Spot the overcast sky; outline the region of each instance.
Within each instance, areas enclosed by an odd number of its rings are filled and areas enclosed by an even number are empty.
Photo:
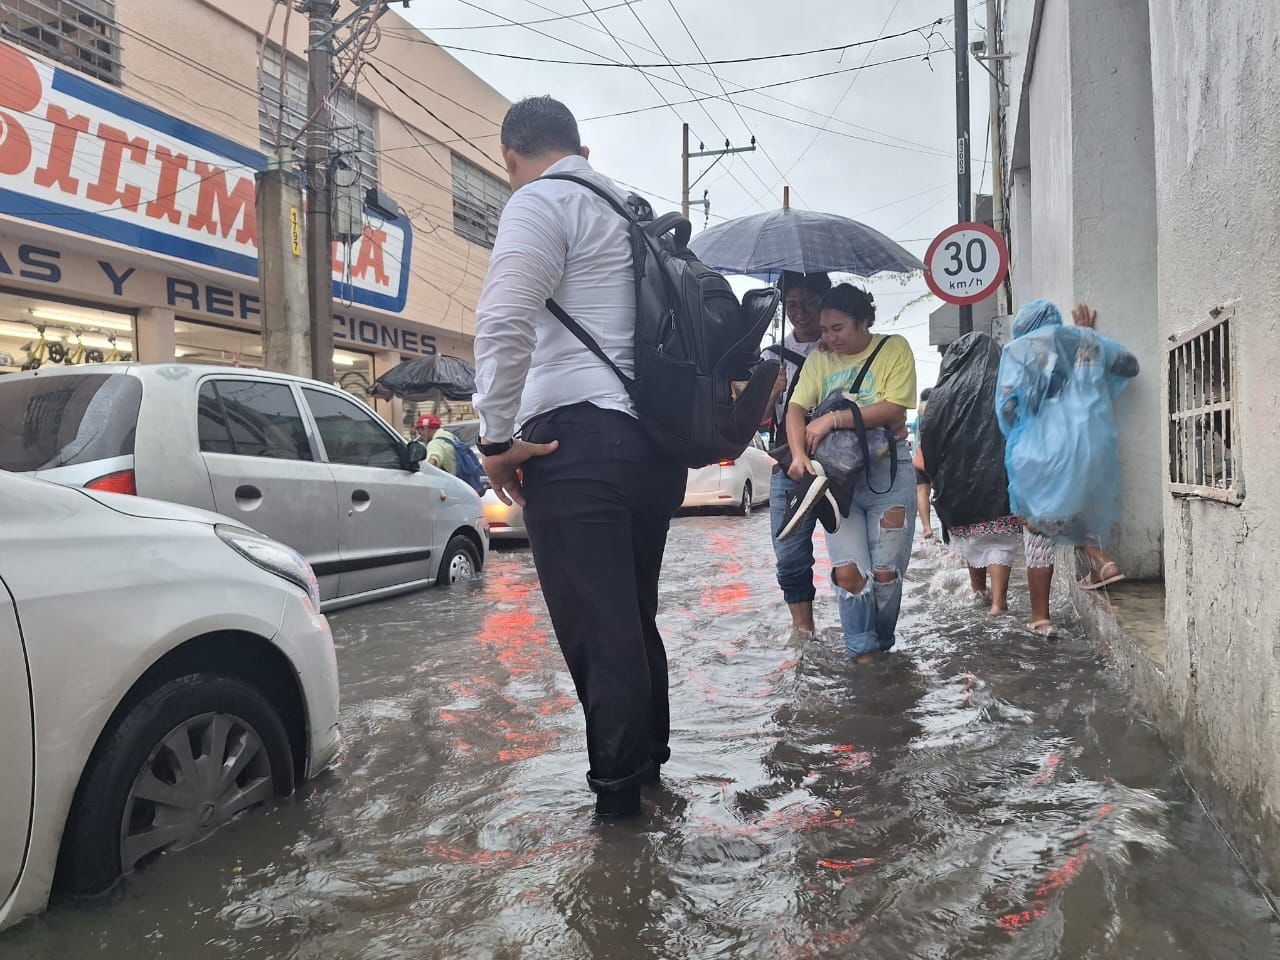
[[[557,0],[418,0],[402,13],[438,43],[556,60],[683,62],[764,56],[877,39],[921,27],[922,31],[838,52],[717,66],[680,68],[647,69],[652,81],[636,70],[530,62],[458,51],[450,52],[509,99],[546,93],[565,101],[576,115],[595,168],[642,191],[659,211],[679,207],[681,119],[690,123],[694,144],[746,146],[754,134],[759,150],[721,160],[691,191],[695,202],[710,190],[711,223],[780,207],[784,174],[793,206],[845,215],[870,224],[922,258],[930,238],[956,220],[954,144],[955,102],[952,0],[640,0],[618,7],[619,0]],[[904,286],[896,280],[873,281],[881,330],[903,332],[916,350],[921,387],[932,384],[938,367],[937,349],[928,345],[927,313],[938,305],[918,277]],[[987,75],[971,60],[972,150],[979,161],[989,155]],[[739,94],[736,90],[863,66],[870,67]],[[981,37],[985,26],[985,4],[971,5],[970,36]],[[721,80],[739,108],[719,98],[681,106],[680,101],[721,92]],[[522,22],[580,13],[581,17],[523,27],[504,25],[503,17]],[[660,108],[606,120],[590,118],[654,105]],[[974,178],[990,190],[989,168],[975,164]],[[695,204],[691,216],[697,231],[704,226],[701,208]],[[691,161],[691,180],[711,162]]]

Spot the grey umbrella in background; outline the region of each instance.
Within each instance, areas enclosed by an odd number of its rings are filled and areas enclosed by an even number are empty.
[[[869,226],[839,215],[785,208],[780,210],[738,218],[705,230],[690,241],[689,247],[701,261],[720,272],[746,275],[765,280],[775,280],[782,271],[844,273],[869,278],[881,273],[905,273],[923,270],[923,264],[906,249]]]

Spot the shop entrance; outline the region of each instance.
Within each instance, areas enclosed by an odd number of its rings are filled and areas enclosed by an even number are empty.
[[[35,297],[15,291],[0,290],[0,375],[51,365],[71,365],[132,360],[134,347],[134,315],[127,313]]]

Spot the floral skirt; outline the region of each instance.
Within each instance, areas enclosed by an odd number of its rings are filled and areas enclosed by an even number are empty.
[[[1022,525],[1016,516],[1005,516],[948,529],[952,548],[971,568],[985,568],[991,565],[1012,566],[1018,544],[1022,537]]]

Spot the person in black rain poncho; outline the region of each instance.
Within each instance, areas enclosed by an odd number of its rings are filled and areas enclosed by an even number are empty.
[[[944,537],[967,564],[974,593],[985,596],[990,586],[991,616],[1007,611],[1007,592],[1013,560],[1021,534],[1021,524],[1010,508],[1005,460],[1005,441],[996,416],[995,397],[1001,350],[989,334],[977,332],[966,334],[948,346],[921,425],[924,461],[933,485],[933,503],[944,528]]]

